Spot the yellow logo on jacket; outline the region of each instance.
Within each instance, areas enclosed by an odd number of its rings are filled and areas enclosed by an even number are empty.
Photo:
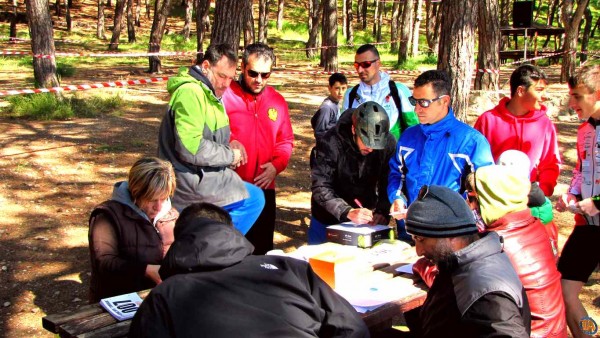
[[[278,113],[276,109],[274,108],[269,108],[268,112],[268,116],[272,121],[276,121],[278,116]]]

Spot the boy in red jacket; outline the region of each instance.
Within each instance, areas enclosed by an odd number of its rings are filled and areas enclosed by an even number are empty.
[[[495,162],[504,151],[511,149],[519,150],[527,154],[531,162],[530,171],[531,182],[539,182],[540,187],[546,196],[551,196],[557,183],[561,161],[558,150],[556,130],[553,124],[546,115],[547,109],[544,104],[546,87],[548,82],[545,74],[538,68],[532,65],[522,65],[513,72],[510,79],[511,97],[504,97],[495,108],[482,114],[475,123],[474,128],[480,131],[486,138],[490,144]]]

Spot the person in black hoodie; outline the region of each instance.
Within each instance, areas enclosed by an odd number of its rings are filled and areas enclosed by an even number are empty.
[[[175,240],[165,258],[159,272],[164,282],[152,290],[138,310],[130,327],[129,337],[369,337],[369,332],[364,322],[350,304],[337,294],[315,274],[308,263],[288,257],[251,255],[254,247],[243,235],[231,226],[229,215],[218,207],[207,204],[195,204],[183,210],[175,227]]]
[[[318,244],[326,241],[326,226],[348,221],[360,224],[388,224],[390,204],[386,191],[388,182],[389,162],[395,151],[396,141],[390,131],[390,122],[385,110],[377,103],[370,101],[362,104],[355,109],[349,109],[342,114],[335,128],[329,130],[317,144],[311,157],[311,173],[312,185],[311,212],[312,216],[308,236],[308,244]]]

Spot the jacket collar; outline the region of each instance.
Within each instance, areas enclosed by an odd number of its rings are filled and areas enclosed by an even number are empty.
[[[469,264],[477,260],[502,252],[502,241],[500,236],[494,232],[482,234],[483,237],[451,255],[450,261],[445,263],[440,262],[439,267],[440,271],[444,270],[448,271],[452,271],[461,266]]]
[[[448,134],[452,132],[451,126],[455,123],[456,119],[454,115],[453,109],[449,106],[449,111],[445,117],[439,121],[433,124],[418,124],[424,134],[428,136],[433,135],[440,133],[446,133]]]
[[[190,67],[189,74],[191,76],[195,79],[202,82],[205,85],[209,88],[216,98],[216,94],[214,88],[207,77],[203,74],[202,75],[201,68],[197,65],[193,65],[195,66]]]

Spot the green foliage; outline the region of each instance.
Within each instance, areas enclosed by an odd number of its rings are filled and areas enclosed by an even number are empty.
[[[78,97],[64,98],[60,99],[56,95],[49,93],[43,93],[41,94],[23,95],[11,96],[6,99],[10,105],[3,110],[11,117],[38,120],[63,120],[78,117],[92,117],[112,113],[118,113],[120,109],[127,105],[120,95],[104,96],[90,96],[83,98]]]
[[[419,67],[426,65],[431,65],[435,66],[437,63],[437,57],[434,55],[430,55],[425,54],[415,57],[409,57],[404,63],[400,64],[395,67],[396,69],[407,70],[420,70]]]

